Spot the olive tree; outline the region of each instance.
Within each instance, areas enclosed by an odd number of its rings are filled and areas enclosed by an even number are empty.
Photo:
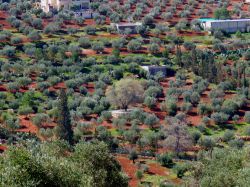
[[[222,124],[228,121],[229,117],[230,116],[222,112],[215,112],[217,113],[213,113],[211,116],[211,119],[214,120],[215,124],[221,125]]]
[[[143,101],[143,97],[144,89],[139,80],[128,78],[124,78],[126,79],[122,79],[114,84],[113,86],[108,87],[106,94],[107,98],[108,98],[109,102],[118,107],[127,110],[129,106],[130,105],[138,102],[142,102]]]
[[[78,41],[80,46],[84,48],[89,48],[91,45],[90,39],[87,37],[80,37]]]
[[[250,123],[250,112],[248,110],[245,114],[244,118],[247,123]]]
[[[167,127],[165,127],[164,131],[167,137],[164,142],[164,146],[169,149],[173,151],[178,154],[182,152],[187,150],[192,147],[193,143],[192,137],[190,135],[187,129],[187,122],[186,124],[185,120],[179,120],[175,118],[171,117],[173,118],[168,118],[166,119],[168,124]]]
[[[14,57],[16,52],[16,48],[11,46],[7,46],[9,45],[5,46],[1,51],[1,54],[8,57]]]
[[[39,113],[37,114],[32,118],[32,122],[38,127],[40,127],[44,124],[50,122],[50,119],[48,115],[43,113]]]
[[[32,41],[36,41],[41,39],[41,35],[36,31],[34,31],[36,30],[32,31],[28,34],[28,38]]]
[[[99,41],[101,42],[93,42],[91,48],[92,46],[92,49],[98,53],[102,53],[104,50],[104,46],[103,42]]]
[[[148,48],[149,52],[153,54],[157,54],[160,50],[160,46],[158,44],[154,43],[152,43]]]
[[[142,45],[140,41],[136,39],[131,40],[128,44],[127,47],[127,48],[129,51],[134,52],[140,49],[141,49]]]

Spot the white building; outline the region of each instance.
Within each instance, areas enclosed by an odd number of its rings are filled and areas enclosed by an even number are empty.
[[[165,66],[161,66],[152,65],[148,66],[140,66],[150,74],[148,75],[152,75],[153,76],[159,74],[157,73],[162,73],[162,74],[165,78],[167,75],[167,67]]]
[[[242,32],[250,32],[250,19],[235,19],[231,20],[214,20],[202,21],[201,24],[204,29],[212,32],[216,30],[220,30],[225,32],[232,33],[239,31]]]
[[[118,23],[116,24],[112,23],[111,26],[115,27],[116,30],[120,33],[122,33],[127,30],[130,30],[131,34],[136,33],[136,29],[137,27],[142,25],[142,23],[138,22],[134,23]]]
[[[41,0],[41,7],[44,12],[49,12],[53,10],[57,10],[58,11],[62,9],[67,9],[65,10],[72,11],[75,15],[76,16],[81,16],[85,18],[92,18],[92,12],[90,9],[90,0]]]
[[[69,5],[71,1],[69,0],[41,0],[41,7],[44,12],[48,12],[53,10],[54,9],[59,10],[63,8],[69,8]]]

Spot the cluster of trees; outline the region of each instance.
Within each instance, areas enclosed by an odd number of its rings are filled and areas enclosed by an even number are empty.
[[[187,77],[183,74],[176,74],[176,81],[170,81],[170,87],[167,92],[165,102],[162,103],[161,108],[163,111],[167,111],[168,115],[175,116],[179,109],[183,112],[187,114],[191,111],[193,107],[197,107],[198,113],[203,116],[204,122],[205,124],[210,125],[209,121],[214,120],[215,124],[222,125],[231,119],[237,122],[239,116],[235,113],[240,109],[245,107],[249,98],[248,88],[243,87],[237,90],[236,95],[229,99],[224,99],[225,92],[236,89],[229,81],[221,82],[218,87],[210,91],[209,98],[212,103],[203,103],[201,100],[201,94],[207,89],[209,84],[208,81],[198,77],[195,79],[191,89],[186,89],[182,87],[187,85],[186,81]],[[180,97],[184,98],[183,99],[183,103],[181,107],[177,107],[177,103]]]
[[[230,54],[228,51],[230,49],[225,49],[219,41],[214,44],[214,48],[219,48],[222,54],[224,52],[228,53],[226,57],[222,55],[217,56],[216,53],[209,50],[203,50],[197,49],[195,44],[191,42],[184,42],[182,38],[174,36],[171,36],[169,40],[176,46],[176,54],[174,62],[180,66],[191,71],[212,83],[216,83],[217,84],[223,81],[229,81],[234,87],[230,89],[236,89],[236,87],[240,87],[244,86],[246,87],[248,83],[246,76],[248,71],[246,68],[249,64],[248,60],[243,60],[239,57],[243,57],[248,59],[248,51],[241,50],[238,54],[234,53]],[[232,65],[227,64],[227,60],[235,60],[236,62]],[[180,48],[182,46],[187,50],[184,53]],[[244,43],[241,39],[240,41]]]
[[[123,109],[127,110],[129,105],[135,103],[142,101],[143,94],[144,90],[143,86],[139,83],[139,81],[131,79],[124,79],[115,83],[112,87],[108,88],[107,92],[107,96],[108,100],[116,106],[117,106]]]
[[[1,175],[0,184],[6,186],[43,186],[47,185],[52,186],[116,186],[128,186],[128,177],[123,174],[120,166],[113,156],[112,157],[105,143],[99,142],[86,143],[82,142],[76,145],[73,150],[66,142],[60,141],[55,142],[51,142],[38,144],[31,143],[26,146],[10,147],[1,157]]]
[[[127,186],[127,178],[121,172],[121,168],[109,153],[108,149],[116,152],[127,153],[134,162],[141,155],[157,156],[159,163],[165,167],[174,167],[179,178],[189,175],[192,185],[210,186],[210,181],[215,186],[246,185],[248,167],[243,164],[246,159],[243,141],[237,138],[230,129],[217,139],[209,136],[208,128],[214,123],[223,129],[228,119],[236,123],[240,117],[236,112],[245,107],[250,97],[249,82],[249,51],[241,51],[237,54],[227,54],[228,49],[243,48],[249,45],[240,32],[236,34],[236,38],[227,48],[223,43],[225,36],[219,31],[214,33],[213,49],[224,55],[219,55],[207,50],[199,50],[193,42],[186,42],[181,38],[171,34],[165,39],[158,39],[160,35],[169,31],[169,26],[162,24],[155,24],[154,19],[160,17],[168,21],[176,14],[178,7],[183,2],[178,0],[173,1],[163,0],[150,3],[140,1],[114,2],[107,4],[103,1],[91,2],[91,8],[98,13],[93,20],[100,25],[104,24],[108,16],[112,22],[119,22],[126,19],[141,20],[144,24],[135,29],[142,37],[130,38],[131,30],[126,30],[121,38],[109,39],[104,38],[90,39],[99,31],[113,32],[112,28],[88,26],[84,28],[85,35],[72,41],[65,40],[49,42],[40,41],[42,32],[49,35],[66,33],[62,30],[63,23],[73,19],[72,15],[63,11],[54,15],[30,7],[30,1],[11,1],[11,3],[1,3],[0,10],[9,10],[10,15],[6,20],[20,32],[27,36],[33,43],[23,44],[23,39],[14,35],[9,31],[4,30],[0,32],[0,40],[9,44],[1,44],[1,56],[8,57],[3,63],[0,59],[1,76],[0,81],[5,85],[8,92],[0,92],[1,123],[8,128],[0,130],[0,136],[10,143],[26,142],[26,146],[11,148],[0,158],[1,184],[5,186],[19,185],[26,186]],[[146,106],[151,109],[155,108],[160,97],[164,95],[160,81],[163,75],[149,76],[139,65],[152,65],[166,64],[169,69],[177,71],[174,81],[170,81],[165,97],[165,101],[161,103],[161,110],[168,112],[164,123],[154,114],[145,112],[137,107],[127,114],[114,119],[108,110],[116,108],[127,110],[132,106]],[[20,126],[18,115],[30,116],[27,114],[36,114],[30,119],[38,128],[41,136],[48,140],[65,139],[67,143],[55,142],[32,145],[26,141],[32,137],[14,133]],[[191,150],[196,144],[204,150],[198,154],[198,162],[193,163],[194,169],[189,165],[174,163],[173,158],[190,158],[185,152]],[[190,130],[185,118],[197,106],[198,115],[203,116],[202,123]],[[222,19],[230,17],[232,13],[227,11],[228,1],[217,2],[219,8],[215,12],[215,18]],[[110,47],[114,48],[111,55],[94,57],[83,57],[81,48],[92,49],[100,54]],[[199,30],[199,25],[195,19],[190,23],[185,19],[181,19],[175,26],[176,30],[181,31],[189,28]],[[189,0],[179,16],[185,18],[192,14],[197,5],[197,1]],[[152,55],[129,55],[124,57],[119,53],[126,48],[131,52],[137,52],[145,46]],[[206,16],[209,12],[208,6],[216,1],[209,0],[197,11],[200,16]],[[215,84],[209,95],[210,103],[201,102],[202,95],[208,88],[210,83]],[[119,138],[114,137],[111,132],[101,125],[105,121],[110,122],[117,131]],[[178,68],[194,72],[192,86],[189,88],[186,72]],[[166,148],[171,154],[156,155],[157,148]],[[234,4],[233,13],[243,16],[240,5]],[[102,142],[82,143],[87,134],[93,139]],[[43,27],[43,19],[54,17],[54,22]],[[226,91],[233,91],[236,95],[229,99],[225,99]],[[129,143],[139,149],[129,149],[122,147],[123,143]],[[53,129],[46,128],[46,124],[53,122],[59,124]],[[73,28],[67,28],[67,34],[73,35],[78,31]],[[250,114],[247,110],[244,117],[245,122],[250,123]],[[19,53],[24,53],[29,60],[19,58]],[[91,82],[94,86],[94,91],[90,92],[88,86]],[[78,17],[75,21],[80,25],[85,22]],[[216,148],[226,146],[237,151]],[[155,37],[144,37],[151,31]],[[183,104],[179,107],[177,103],[181,97]],[[67,88],[58,92],[61,84]],[[226,60],[233,60],[235,63],[229,65]],[[141,125],[146,125],[148,130],[144,131]],[[245,135],[250,135],[250,130],[246,129]],[[91,114],[97,114],[97,119],[92,118]],[[137,172],[138,178],[142,178],[142,173]],[[227,159],[222,159],[223,153],[226,153]],[[152,12],[144,14],[149,7]],[[236,176],[230,178],[224,173]],[[161,47],[165,48],[161,55],[160,51]],[[131,6],[135,7],[135,11],[131,11]],[[213,169],[219,165],[222,169]],[[31,88],[35,80],[36,86]],[[81,122],[82,118],[89,122]]]
[[[142,19],[142,22],[147,25],[151,26],[155,18],[161,17],[163,20],[170,21],[174,16],[178,16],[180,18],[185,18],[189,17],[193,13],[200,17],[207,17],[210,10],[210,5],[216,5],[217,7],[214,14],[215,18],[224,19],[229,18],[233,14],[242,17],[247,16],[247,14],[242,8],[242,3],[234,3],[233,6],[234,7],[232,12],[228,12],[226,8],[230,5],[228,1],[220,1],[215,3],[215,1],[207,1],[201,5],[198,11],[193,11],[197,9],[198,5],[197,1],[189,0],[184,6],[182,1],[178,0],[174,1],[163,0],[157,1],[153,3],[149,3],[142,1],[139,2],[127,1],[123,4],[116,2],[112,2],[108,5],[101,2],[91,2],[91,9],[98,13],[95,19],[98,24],[104,24],[106,19],[104,18],[109,17],[112,22],[117,23],[127,19],[132,20],[138,20]],[[184,9],[180,12],[178,12],[178,8],[181,6]],[[134,10],[130,7],[135,7],[133,6],[137,7]],[[150,11],[144,11],[148,9]]]
[[[192,186],[200,186],[198,185],[205,186],[248,186],[250,181],[249,180],[249,166],[245,163],[249,162],[248,153],[249,155],[249,150],[246,148],[242,150],[225,148],[226,149],[222,149],[216,148],[211,155],[209,152],[202,152],[199,154],[199,158],[197,162],[193,163],[192,170],[192,174],[189,180],[188,184]]]
[[[160,17],[169,22],[173,16],[178,16],[180,19],[176,26],[176,30],[183,30],[189,28],[189,25],[186,19],[188,17],[195,12],[200,17],[207,17],[210,10],[210,4],[214,6],[214,3],[210,1],[203,4],[198,11],[194,11],[197,7],[197,2],[191,0],[183,6],[183,10],[178,15],[178,6],[182,5],[182,1],[176,1],[172,2],[163,0],[164,1],[158,1],[153,3],[153,7],[145,2],[137,2],[134,10],[130,8],[135,4],[132,2],[127,2],[123,4],[116,2],[112,2],[108,5],[103,2],[91,2],[90,7],[95,13],[94,19],[97,24],[102,25],[106,23],[106,18],[110,18],[111,22],[118,23],[125,20],[132,20],[134,21],[141,20],[144,25],[138,28],[137,32],[141,34],[145,34],[149,28],[154,28],[154,32],[158,34],[167,31],[167,28],[163,25],[159,27],[156,25],[154,19]],[[57,32],[61,29],[62,23],[70,20],[74,20],[76,24],[82,25],[86,21],[82,18],[76,18],[70,12],[63,10],[56,12],[55,11],[46,13],[39,9],[32,7],[32,1],[28,1],[24,2],[20,1],[8,3],[2,3],[0,9],[3,10],[9,10],[11,15],[8,19],[12,26],[17,28],[26,35],[29,34],[29,38],[36,40],[40,35],[33,29],[43,30],[44,33],[49,34],[53,34]],[[214,12],[214,16],[219,19],[225,19],[230,18],[231,14],[234,14],[240,17],[247,17],[248,14],[242,10],[242,4],[235,3],[233,6],[234,8],[232,12],[230,12],[226,9],[229,5],[228,2],[215,3],[219,6]],[[42,19],[53,18],[54,20],[54,24],[49,24],[44,28]],[[86,28],[86,32],[90,34],[95,34],[95,29],[90,26]],[[195,25],[190,27],[195,30],[201,30],[196,21],[195,20],[191,25]],[[74,34],[77,29],[71,28],[66,31],[70,34]],[[131,33],[128,29],[124,34],[129,34]],[[150,12],[144,13],[146,9],[150,9]],[[32,15],[36,15],[36,19],[33,19]],[[164,10],[163,14],[160,12]]]

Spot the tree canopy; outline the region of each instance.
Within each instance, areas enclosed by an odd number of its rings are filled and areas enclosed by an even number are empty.
[[[0,158],[0,182],[1,186],[19,186],[23,187],[48,186],[58,187],[63,186],[67,187],[72,186],[78,187],[82,186],[91,187],[124,187],[128,186],[127,177],[121,172],[121,168],[118,163],[109,152],[105,143],[99,142],[86,143],[82,142],[76,145],[73,152],[69,148],[69,146],[66,142],[60,141],[43,143],[39,145],[26,147],[22,146],[18,147],[10,147]]]
[[[109,87],[106,93],[108,100],[114,105],[122,109],[123,109],[127,110],[129,105],[139,102],[141,102],[143,101],[143,97],[144,89],[140,82],[138,80],[130,78],[124,78],[114,84],[113,86]]]

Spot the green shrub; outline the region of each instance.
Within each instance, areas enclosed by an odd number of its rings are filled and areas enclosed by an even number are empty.
[[[250,123],[250,111],[246,111],[245,114],[244,118],[247,123]]]
[[[164,153],[166,154],[159,155],[157,159],[159,163],[163,166],[168,168],[172,168],[174,165],[173,158],[170,154]]]
[[[233,140],[235,137],[235,135],[233,131],[232,130],[229,130],[225,131],[225,132],[222,138],[223,141],[228,142],[231,140]]]

